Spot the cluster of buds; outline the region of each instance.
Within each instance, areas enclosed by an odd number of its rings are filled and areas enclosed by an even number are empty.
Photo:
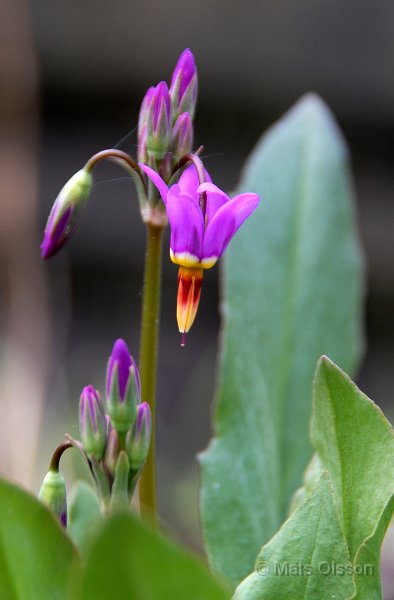
[[[174,166],[181,157],[191,151],[193,142],[193,119],[197,96],[197,73],[192,52],[187,48],[180,56],[173,73],[170,88],[164,80],[156,86],[148,89],[141,106],[138,127],[138,161],[149,165],[161,173],[163,179],[168,179]]]
[[[130,354],[126,344],[122,339],[117,339],[108,362],[106,382],[106,411],[97,390],[91,385],[84,388],[80,400],[80,432],[81,442],[76,444],[83,454],[88,464],[97,490],[105,510],[112,506],[130,502],[139,474],[148,454],[151,430],[151,417],[149,405],[145,402],[140,403],[140,380],[137,365]]]
[[[120,508],[125,508],[129,506],[140,472],[148,455],[151,432],[151,413],[148,403],[140,401],[140,381],[138,369],[123,339],[117,339],[108,362],[106,385],[106,402],[104,406],[99,393],[92,385],[85,386],[80,397],[79,412],[80,441],[68,436],[67,447],[74,446],[80,451],[90,470],[96,491],[101,503],[103,513]],[[54,468],[51,462],[51,467],[43,482],[39,496],[55,513],[64,526],[66,522],[66,501],[64,479],[59,471],[57,462]]]

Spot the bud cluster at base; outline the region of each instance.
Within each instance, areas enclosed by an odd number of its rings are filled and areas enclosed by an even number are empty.
[[[137,366],[123,339],[117,339],[108,362],[106,380],[106,413],[102,405],[99,394],[91,385],[85,387],[81,395],[80,406],[80,423],[81,443],[69,437],[72,444],[80,450],[87,460],[104,512],[111,511],[130,501],[140,471],[148,455],[151,432],[151,417],[149,404],[140,401],[140,379]]]

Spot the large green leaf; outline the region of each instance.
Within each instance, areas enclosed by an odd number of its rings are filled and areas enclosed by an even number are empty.
[[[242,582],[235,593],[234,600],[312,600],[330,598],[341,600],[352,597],[355,589],[351,568],[351,564],[347,545],[342,530],[342,526],[333,494],[329,477],[325,474],[312,494],[304,500],[270,542],[262,550],[256,562],[255,572]],[[343,571],[333,567],[333,565],[344,566]]]
[[[123,600],[127,598],[134,600],[197,600],[228,600],[230,595],[220,582],[214,578],[201,561],[186,553],[172,542],[155,532],[131,515],[126,513],[113,516],[102,528],[95,543],[92,547],[82,585],[81,599],[86,600]]]
[[[390,424],[376,405],[356,387],[347,375],[327,358],[323,357],[318,366],[314,386],[314,407],[311,432],[312,441],[319,455],[323,467],[329,471],[333,484],[351,560],[360,567],[361,574],[363,565],[372,564],[374,573],[357,577],[357,598],[368,600],[380,597],[380,579],[379,560],[381,543],[392,514],[393,506],[390,501],[394,488],[394,440]]]
[[[313,600],[317,597],[334,597],[338,600],[381,600],[380,567],[380,549],[384,535],[393,513],[394,467],[394,441],[390,425],[377,406],[358,389],[348,376],[324,356],[319,363],[315,377],[312,428],[312,439],[318,453],[306,473],[304,488],[296,496],[300,501],[276,536],[262,548],[256,564],[256,570],[238,586],[235,596],[236,600]],[[283,571],[284,565],[300,565],[301,570],[312,563],[311,570],[304,579],[305,588],[297,577],[290,577]],[[261,578],[261,566],[263,562],[270,566],[269,576]]]
[[[6,600],[61,600],[69,598],[71,581],[77,570],[79,559],[77,552],[62,528],[53,515],[34,497],[20,488],[4,480],[0,480],[0,598]]]
[[[222,290],[223,294],[222,312],[224,319],[217,405],[214,424],[215,436],[207,451],[202,456],[202,519],[208,553],[214,568],[236,582],[250,572],[259,549],[277,530],[286,513],[291,495],[299,483],[311,451],[307,433],[311,407],[311,383],[317,358],[327,352],[348,371],[353,372],[360,356],[361,346],[360,322],[362,281],[360,255],[355,233],[347,152],[341,135],[329,111],[318,97],[306,96],[262,138],[247,164],[240,187],[240,191],[254,191],[261,195],[261,204],[230,245],[225,262]]]

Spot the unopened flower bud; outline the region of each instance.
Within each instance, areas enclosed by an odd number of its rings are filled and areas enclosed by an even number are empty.
[[[107,411],[110,417],[112,425],[118,433],[125,433],[135,421],[137,406],[140,396],[140,380],[137,366],[130,354],[126,344],[123,339],[118,339],[114,345],[113,350],[108,362],[106,382],[107,404]]]
[[[142,104],[139,122],[139,145],[143,143],[143,134],[145,126],[146,128],[146,146],[148,155],[152,155],[157,160],[161,160],[167,152],[171,137],[172,120],[171,101],[168,88],[166,82],[161,82],[154,88],[150,88],[147,93]]]
[[[107,440],[107,425],[103,407],[98,392],[90,384],[83,389],[80,399],[80,430],[81,440],[85,451],[88,457],[99,461],[103,457]]]
[[[138,161],[143,163],[147,163],[149,162],[149,158],[147,146],[147,125],[145,125],[142,129],[138,136]]]
[[[38,496],[39,500],[45,504],[55,515],[63,526],[66,527],[67,523],[67,513],[66,490],[65,481],[59,470],[49,470],[46,475],[41,486]]]
[[[151,106],[153,99],[155,95],[155,87],[151,86],[147,91],[141,104],[138,123],[138,137],[139,137],[143,129],[147,127],[147,124],[150,117],[151,110]]]
[[[64,186],[57,197],[50,213],[44,233],[44,238],[41,245],[41,254],[43,258],[48,258],[58,251],[70,237],[74,230],[81,212],[85,205],[89,195],[92,183],[92,177],[91,172],[84,168],[77,172]]]
[[[105,465],[112,476],[115,474],[115,470],[118,457],[119,453],[119,442],[118,435],[115,429],[111,426],[110,426],[105,454],[105,460],[104,458]]]
[[[180,56],[173,73],[170,89],[173,111],[173,115],[174,121],[181,113],[188,112],[193,119],[197,97],[197,85],[198,87],[197,73],[193,53],[187,48]]]
[[[174,154],[175,161],[182,156],[190,152],[192,148],[193,140],[193,127],[192,120],[189,113],[184,112],[176,120],[172,133],[171,147]]]
[[[138,406],[137,417],[132,430],[127,434],[126,441],[126,448],[130,463],[131,468],[136,471],[142,467],[146,459],[148,454],[151,435],[151,413],[149,405],[147,402],[143,402]]]

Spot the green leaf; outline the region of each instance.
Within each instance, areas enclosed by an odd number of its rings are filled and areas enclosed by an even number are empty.
[[[102,519],[100,508],[96,494],[90,485],[83,481],[77,481],[73,487],[70,496],[68,512],[68,522],[67,531],[75,543],[80,549],[83,554],[85,554],[90,545],[92,539]]]
[[[82,585],[81,600],[109,600],[123,600],[128,597],[137,600],[229,600],[229,592],[215,579],[201,561],[185,552],[179,547],[154,531],[129,513],[113,515],[102,528],[95,543],[92,547]]]
[[[364,394],[356,386],[344,372],[325,356],[319,362],[314,385],[314,410],[311,432],[312,441],[320,457],[323,467],[329,471],[333,485],[349,550],[350,558],[355,565],[371,564],[373,568],[373,576],[357,576],[357,598],[380,598],[380,578],[379,563],[380,547],[393,510],[391,499],[394,488],[394,440],[390,424],[376,405]],[[372,595],[371,588],[375,588],[375,596]]]
[[[263,137],[247,163],[239,191],[255,191],[261,196],[261,204],[239,232],[227,251],[222,288],[224,321],[214,439],[202,458],[202,520],[208,553],[214,569],[236,582],[250,572],[259,549],[277,530],[287,513],[290,498],[300,481],[311,452],[308,433],[311,404],[311,383],[317,359],[324,353],[329,353],[351,373],[355,370],[361,351],[360,321],[362,280],[360,254],[355,232],[347,152],[341,135],[329,111],[319,98],[307,95]]]
[[[394,509],[394,440],[391,427],[378,407],[361,392],[344,372],[325,356],[318,363],[314,385],[314,396],[311,435],[317,451],[306,472],[304,487],[296,493],[296,507],[275,537],[263,547],[256,564],[261,572],[261,562],[272,564],[269,577],[263,578],[255,571],[237,587],[235,599],[260,600],[292,600],[334,597],[338,600],[381,600],[380,567],[380,548]],[[318,564],[304,580],[308,582],[304,591],[297,577],[290,578],[283,571],[283,564],[300,564],[301,570],[311,563],[310,548]]]
[[[60,600],[69,598],[71,576],[76,574],[79,564],[79,557],[75,548],[54,516],[32,495],[4,480],[0,480],[0,598],[8,600]]]
[[[245,579],[236,590],[233,600],[316,600],[316,598],[330,598],[343,599],[351,597],[355,590],[350,558],[337,507],[334,498],[329,476],[325,473],[312,494],[308,496],[292,514],[272,540],[263,548],[256,562],[255,572]],[[343,566],[343,571],[338,568]]]

